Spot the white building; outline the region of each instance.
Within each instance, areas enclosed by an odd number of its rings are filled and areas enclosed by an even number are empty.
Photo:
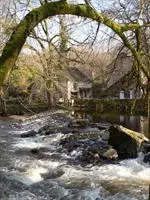
[[[68,87],[67,85],[68,91],[68,98],[69,102],[73,101],[71,100],[77,98],[79,99],[90,98],[92,97],[92,73],[90,77],[90,73],[89,76],[78,68],[76,67],[70,67],[68,68],[70,76],[68,82]]]

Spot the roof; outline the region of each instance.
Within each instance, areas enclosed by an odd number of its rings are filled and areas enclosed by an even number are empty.
[[[106,66],[110,68],[112,66],[114,69],[109,79],[107,84],[107,88],[109,88],[113,85],[115,84],[122,79],[128,74],[129,74],[130,71],[131,73],[132,67],[132,61],[130,57],[122,56],[120,57],[108,66]]]
[[[87,69],[85,69],[77,67],[68,67],[69,74],[71,75],[71,79],[72,79],[77,82],[91,82],[92,80],[92,73],[89,73],[91,72]]]

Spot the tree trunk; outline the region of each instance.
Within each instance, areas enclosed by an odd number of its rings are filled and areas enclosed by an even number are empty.
[[[4,99],[3,96],[0,96],[0,115],[2,116],[6,115],[6,104]]]
[[[48,89],[46,92],[47,99],[48,107],[50,110],[52,108],[54,103],[53,102],[53,97],[50,91]]]
[[[147,113],[148,119],[148,129],[149,135],[148,136],[150,139],[150,90],[149,92],[150,88],[150,83],[148,83],[147,96],[148,104],[148,108],[147,112],[149,113]]]

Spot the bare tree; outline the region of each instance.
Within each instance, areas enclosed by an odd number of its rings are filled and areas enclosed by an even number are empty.
[[[104,12],[100,12],[95,9],[96,8],[87,1],[85,5],[75,4],[70,4],[65,1],[60,1],[58,2],[53,2],[47,3],[44,2],[40,8],[34,9],[28,13],[25,17],[18,25],[12,35],[9,41],[6,45],[3,51],[2,55],[0,59],[0,70],[1,74],[0,79],[0,83],[1,89],[4,82],[7,78],[19,54],[21,49],[27,38],[30,34],[34,27],[43,20],[50,16],[69,14],[80,16],[85,18],[89,18],[93,20],[98,22],[98,26],[101,23],[113,30],[113,31],[123,43],[125,47],[129,50],[133,58],[134,64],[134,69],[136,74],[139,75],[144,74],[144,77],[146,77],[148,84],[150,79],[150,72],[145,61],[144,57],[146,56],[145,51],[143,56],[143,46],[141,45],[142,41],[141,33],[143,29],[150,26],[149,19],[143,22],[142,26],[139,22],[137,18],[130,18],[130,21],[122,20],[122,22],[119,18],[115,21],[113,13]],[[130,4],[132,8],[134,4]]]

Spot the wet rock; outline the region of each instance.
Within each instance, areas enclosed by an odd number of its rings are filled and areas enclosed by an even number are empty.
[[[14,180],[12,175],[6,174],[2,172],[0,172],[0,199],[5,199],[4,197],[5,195],[5,197],[10,195],[11,191],[18,192],[22,191],[27,189],[27,186],[20,182],[16,180]]]
[[[46,125],[42,127],[38,130],[38,134],[43,135],[47,135],[55,133],[55,128],[50,127],[50,125]]]
[[[18,193],[13,192],[9,194],[9,198],[6,200],[21,200],[21,199],[24,200],[22,199],[26,200],[24,199],[29,200],[29,199],[32,200],[37,200],[37,196],[26,190],[27,191],[17,192]],[[5,200],[7,199],[3,198],[3,200]]]
[[[67,149],[68,152],[70,152],[78,148],[84,149],[91,146],[92,145],[99,145],[100,143],[101,139],[101,133],[99,132],[91,132],[87,133],[82,133],[70,134],[66,136],[60,141],[60,145],[61,145],[66,149]],[[104,142],[101,142],[101,143],[105,144],[103,143],[107,144],[107,141],[102,141]]]
[[[54,161],[56,160],[57,161],[62,159],[62,155],[59,153],[55,152],[53,153],[48,154],[46,153],[45,155],[45,153],[42,155],[45,159],[46,156],[50,159]]]
[[[76,161],[82,162],[85,164],[94,163],[92,164],[99,163],[104,163],[104,159],[106,163],[107,160],[115,160],[118,156],[117,151],[110,146],[108,145],[108,141],[105,137],[105,140],[102,140],[102,137],[109,136],[108,130],[106,130],[100,131],[100,130],[96,128],[96,132],[84,132],[85,130],[87,131],[93,129],[95,130],[95,128],[86,128],[88,129],[78,130],[83,131],[75,134],[73,134],[65,135],[64,138],[61,139],[60,144],[64,150],[65,148],[69,154],[70,153],[71,156],[73,156],[72,152],[79,152],[81,153],[76,153],[75,157]]]
[[[143,162],[148,163],[150,164],[150,153],[148,153],[145,155],[144,156]]]
[[[109,159],[114,159],[118,158],[118,154],[116,150],[112,148],[109,149],[101,155],[104,156],[102,157]]]
[[[91,141],[94,140],[98,139],[97,140],[101,139],[102,133],[99,131],[93,132],[89,129],[90,130],[84,129],[86,130],[78,130],[78,132],[74,132],[74,134],[65,135],[64,139],[63,137],[61,141],[60,140],[60,145],[63,145],[70,142],[73,142],[81,140],[90,140],[91,138]],[[89,131],[91,132],[88,132]]]
[[[43,178],[46,179],[54,179],[62,176],[65,172],[63,170],[59,169],[55,170],[54,170],[50,172],[43,174],[42,175]]]
[[[67,143],[63,146],[66,150],[67,149],[68,152],[72,152],[74,150],[78,148],[86,148],[86,143],[79,141],[75,142],[71,142]]]
[[[39,197],[43,197],[38,199],[46,199],[50,200],[55,199],[59,199],[64,196],[68,194],[68,191],[64,188],[60,186],[55,182],[54,182],[50,179],[49,179],[36,183],[29,188],[29,192],[30,191],[34,194],[35,194]]]
[[[90,163],[96,163],[103,162],[103,159],[107,159],[108,157],[107,155],[107,157],[103,155],[103,154],[109,150],[109,147],[107,143],[103,141],[93,141],[93,144],[86,146],[88,147],[83,149],[83,153],[81,157],[79,158],[85,162]]]
[[[40,150],[35,148],[33,150],[32,148],[30,152],[34,154],[35,154],[39,153]]]
[[[141,147],[141,151],[144,153],[146,153],[150,152],[150,141],[146,142],[143,142]]]
[[[99,129],[100,130],[106,130],[107,129],[112,125],[108,123],[91,123],[90,125],[91,127],[95,127]]]
[[[113,146],[113,148],[117,150],[119,158],[121,159],[132,158],[136,158],[139,151],[141,145],[144,140],[147,140],[146,137],[141,134],[134,131],[132,131],[122,126],[114,125],[116,126],[111,126],[109,129],[110,134],[109,138],[108,143]]]
[[[108,130],[106,130],[108,129],[101,131],[101,136],[102,140],[107,141],[108,141],[109,137],[109,135],[110,135]]]
[[[77,132],[72,128],[70,128],[66,126],[61,126],[63,127],[59,126],[55,127],[46,126],[41,128],[40,128],[38,132],[38,134],[43,135],[49,135],[57,133],[67,134],[73,132]]]
[[[68,125],[68,127],[77,128],[86,128],[89,124],[89,120],[87,119],[75,119],[71,121]]]
[[[75,133],[79,131],[76,130],[68,127],[59,127],[57,130],[57,132],[59,132],[63,134]]]
[[[38,133],[36,131],[32,130],[31,131],[21,134],[22,139],[23,138],[29,137],[33,137]]]

